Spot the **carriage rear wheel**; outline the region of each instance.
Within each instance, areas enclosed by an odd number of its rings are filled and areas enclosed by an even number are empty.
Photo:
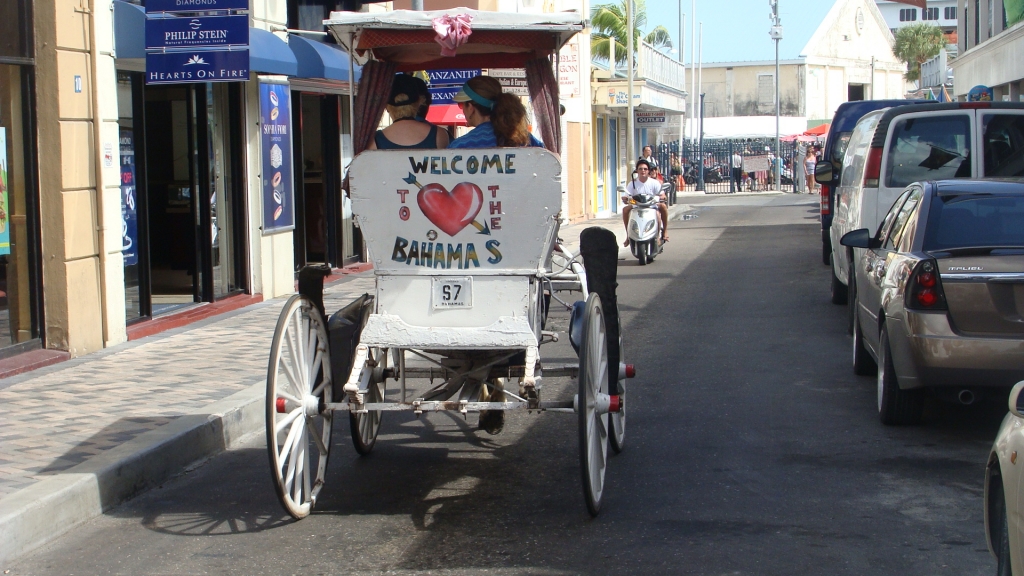
[[[374,447],[380,427],[382,415],[382,411],[376,410],[363,413],[350,412],[350,428],[354,447],[359,454],[364,456],[370,454]],[[385,391],[385,380],[382,374],[387,365],[388,351],[375,348],[371,350],[371,357],[378,362],[377,370],[373,371],[365,398],[365,403],[378,403],[384,401]]]
[[[300,295],[295,295],[288,300],[282,311],[274,333],[267,375],[266,418],[267,445],[273,482],[280,501],[287,512],[298,520],[309,514],[324,483],[331,442],[332,414],[326,408],[332,394],[328,338],[323,317],[312,301]]]
[[[608,370],[606,333],[600,297],[594,292],[587,298],[583,321],[583,339],[579,352],[579,372],[577,404],[581,475],[585,499],[588,510],[592,516],[597,516],[601,507],[603,493],[609,441],[608,426],[609,419],[598,413],[598,394],[608,394]]]

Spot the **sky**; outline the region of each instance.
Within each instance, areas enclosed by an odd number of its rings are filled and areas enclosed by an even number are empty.
[[[695,0],[698,26],[703,21],[703,62],[718,62],[775,60],[774,42],[769,38],[770,20],[769,0]],[[833,0],[779,0],[780,16],[784,34],[779,46],[781,59],[796,58],[833,5]],[[691,0],[646,0],[648,28],[661,24],[668,30],[675,45],[679,37],[679,17],[680,3],[685,16],[685,62],[691,61],[690,34],[692,19]],[[604,0],[591,0],[591,6],[602,4]]]

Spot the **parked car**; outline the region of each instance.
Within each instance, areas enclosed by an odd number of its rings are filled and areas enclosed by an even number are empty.
[[[899,194],[912,182],[956,178],[1024,177],[1024,103],[971,102],[967,103],[922,104],[897,107],[867,114],[857,124],[844,157],[831,232],[833,246],[831,294],[833,303],[841,304],[847,302],[851,264],[854,260],[854,250],[838,248],[838,240],[849,231],[862,228],[874,230]],[[829,167],[825,164],[815,177],[820,180],[826,178]]]
[[[990,552],[997,558],[997,576],[1024,575],[1024,519],[1021,508],[1024,486],[1021,482],[1021,471],[1024,461],[1017,467],[1018,460],[1024,460],[1024,380],[1014,385],[1009,397],[1009,412],[1004,419],[992,447],[986,468],[984,498],[986,536]]]
[[[925,388],[952,392],[963,404],[970,404],[981,392],[1005,391],[1024,377],[1024,181],[949,180],[912,184],[897,198],[874,235],[865,227],[842,236],[841,245],[862,250],[855,264],[855,290],[850,294],[853,317],[853,369],[858,375],[876,374],[879,418],[886,424],[914,424],[921,416]]]
[[[869,112],[880,109],[927,102],[923,100],[865,100],[842,103],[837,109],[830,124],[820,160],[831,162],[831,177],[826,181],[818,181],[821,186],[820,199],[820,210],[822,253],[823,264],[830,265],[832,244],[829,232],[832,220],[835,192],[839,182],[843,157],[855,126],[859,119]]]

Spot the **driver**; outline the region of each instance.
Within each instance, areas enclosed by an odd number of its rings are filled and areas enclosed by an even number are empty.
[[[622,246],[629,247],[628,229],[629,215],[633,207],[629,203],[631,196],[639,194],[648,194],[659,198],[658,206],[661,222],[661,242],[668,242],[667,227],[668,214],[666,197],[661,191],[661,184],[655,179],[650,177],[650,165],[647,160],[642,158],[637,161],[636,168],[637,178],[627,184],[625,193],[622,198],[623,202],[622,216],[624,225],[627,231],[627,237]]]

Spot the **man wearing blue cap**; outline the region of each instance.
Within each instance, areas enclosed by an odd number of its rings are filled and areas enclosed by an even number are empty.
[[[478,76],[467,81],[453,99],[458,102],[463,111],[468,126],[475,127],[471,132],[451,142],[448,148],[474,148],[544,146],[541,142],[529,132],[526,120],[526,110],[519,98],[511,94],[503,93],[501,85],[496,79],[486,76]]]

